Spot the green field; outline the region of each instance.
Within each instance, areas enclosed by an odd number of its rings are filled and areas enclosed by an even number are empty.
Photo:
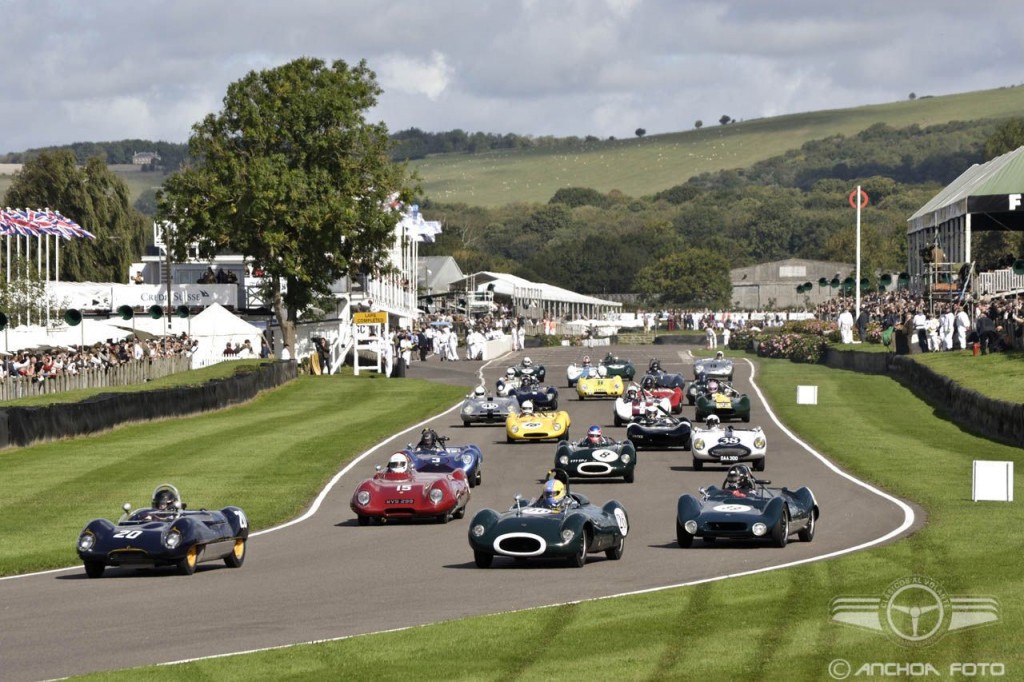
[[[638,595],[452,621],[402,631],[199,662],[88,676],[100,680],[242,679],[451,680],[548,680],[554,670],[574,670],[595,680],[829,680],[828,665],[841,658],[857,667],[866,663],[929,664],[948,678],[951,664],[988,661],[1005,665],[1005,679],[1022,679],[1024,658],[1018,643],[1024,635],[1024,599],[1019,572],[1019,512],[1013,504],[970,501],[970,462],[976,458],[1017,461],[1015,487],[1022,482],[1021,450],[980,439],[935,416],[935,410],[890,378],[759,358],[757,380],[782,422],[849,472],[921,506],[928,525],[913,536],[882,547],[773,572]],[[921,575],[937,581],[949,595],[996,597],[1002,622],[981,628],[948,633],[937,645],[916,648],[878,633],[830,622],[829,604],[835,596],[879,596],[895,580]],[[272,415],[288,439],[290,427],[305,433],[328,427],[328,421],[312,425],[308,400],[323,401],[344,385],[387,387],[384,381],[327,381],[308,377],[221,417],[234,423],[218,428],[219,438]],[[279,457],[273,463],[276,481],[286,481],[279,491],[296,510],[315,494],[315,485],[371,439],[336,452],[330,466],[322,453],[347,437],[339,431],[307,438],[300,461]],[[211,416],[132,429],[162,428],[166,441],[204,437],[218,419]],[[45,487],[53,467],[32,467],[37,480],[13,506],[54,504]],[[819,402],[815,407],[793,405],[797,385],[818,385]],[[993,358],[948,354],[954,371],[970,362],[969,373],[977,372]],[[138,470],[104,492],[110,506],[144,474]],[[451,404],[424,391],[417,404],[423,414]],[[818,500],[829,519],[856,519],[856,509],[840,509]],[[0,536],[6,537],[21,521],[8,528],[8,508],[0,514]],[[284,508],[262,512],[260,526],[286,512]],[[0,487],[12,477],[3,465],[6,454],[0,458]],[[345,423],[361,429],[366,423],[346,417]],[[187,462],[174,478],[189,477]],[[829,532],[830,521],[819,526],[819,533]],[[0,489],[0,501],[13,492]],[[138,430],[134,436],[158,435]]]
[[[607,193],[615,189],[634,197],[645,196],[682,183],[698,174],[744,167],[799,147],[806,142],[838,134],[850,136],[880,122],[898,128],[916,124],[924,127],[958,120],[999,119],[1024,115],[1024,87],[1011,87],[883,104],[813,112],[751,120],[722,126],[709,122],[703,129],[635,138],[570,145],[557,149],[438,155],[409,164],[420,175],[426,195],[435,202],[455,202],[492,207],[521,202],[547,202],[558,188],[587,187]],[[161,184],[165,175],[132,171],[118,173],[129,185],[133,201],[145,190]],[[0,197],[9,188],[11,176],[0,176]]]
[[[726,126],[708,125],[699,130],[585,144],[561,150],[515,151],[465,155],[440,155],[410,164],[420,174],[426,195],[437,202],[461,202],[471,205],[496,206],[519,202],[547,202],[559,187],[588,187],[605,193],[616,190],[638,198],[680,184],[698,174],[744,167],[799,147],[805,142],[838,134],[850,136],[880,122],[896,128],[917,124],[923,127],[953,121],[1024,116],[1024,86],[937,97],[928,97],[887,104],[789,115],[740,122]]]

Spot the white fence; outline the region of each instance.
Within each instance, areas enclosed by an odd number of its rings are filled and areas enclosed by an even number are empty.
[[[28,397],[57,393],[80,389],[115,387],[140,384],[169,375],[190,370],[192,360],[188,357],[175,357],[132,360],[120,365],[105,367],[85,368],[73,374],[65,373],[43,378],[14,375],[0,379],[0,401],[10,401]]]

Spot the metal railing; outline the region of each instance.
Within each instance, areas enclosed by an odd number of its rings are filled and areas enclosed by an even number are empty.
[[[107,367],[101,366],[84,368],[74,373],[65,372],[45,377],[38,377],[15,375],[0,378],[0,401],[11,401],[23,398],[83,389],[115,387],[140,384],[173,374],[190,370],[191,358],[183,356],[174,357],[131,360],[125,363]]]

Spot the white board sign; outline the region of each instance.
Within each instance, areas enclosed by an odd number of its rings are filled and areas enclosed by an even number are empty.
[[[817,386],[798,385],[797,390],[797,405],[817,405]]]
[[[973,475],[972,500],[1000,501],[1013,502],[1013,461],[991,461],[973,460]]]

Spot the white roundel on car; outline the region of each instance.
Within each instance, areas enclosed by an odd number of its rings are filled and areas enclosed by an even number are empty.
[[[592,458],[601,462],[611,462],[617,460],[619,456],[618,453],[608,449],[599,449],[593,451],[591,454]]]
[[[538,507],[526,507],[521,510],[522,515],[548,515],[554,513],[554,510],[546,508]]]
[[[738,504],[721,504],[714,507],[714,511],[725,512],[745,512],[751,510],[750,506]]]
[[[523,428],[528,429],[534,429],[539,428],[543,425],[539,422],[529,422],[522,425]]]
[[[498,404],[491,402],[480,403],[480,409],[489,410],[498,409]]]
[[[620,508],[615,508],[613,513],[620,531],[623,536],[626,536],[628,532],[628,521],[624,510]]]

